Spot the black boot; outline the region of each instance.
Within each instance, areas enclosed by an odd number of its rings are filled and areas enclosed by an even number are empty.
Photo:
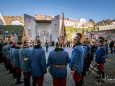
[[[101,72],[99,71],[97,71],[98,76],[95,77],[98,79],[102,78],[101,77]]]
[[[30,78],[24,78],[24,86],[30,86]]]
[[[36,82],[35,84],[34,82],[32,86],[36,86]]]
[[[20,81],[21,75],[21,73],[18,74],[17,72],[17,80],[16,84],[20,84],[24,82]]]
[[[10,63],[9,68],[10,72],[8,73],[12,74],[13,72],[13,68],[11,64]]]
[[[16,70],[17,69],[13,68],[13,77],[16,78],[17,78]]]
[[[81,81],[80,83],[75,83],[75,86],[82,86],[82,85]]]
[[[105,73],[103,71],[102,76],[102,78],[105,79]]]

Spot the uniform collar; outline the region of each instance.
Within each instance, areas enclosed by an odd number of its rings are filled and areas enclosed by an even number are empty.
[[[103,45],[98,46],[101,47],[103,47]]]
[[[39,45],[35,45],[34,48],[43,48]]]
[[[55,48],[54,52],[55,51],[63,51],[65,49],[61,48]]]
[[[75,48],[73,47],[78,46],[82,44],[79,42],[77,43],[72,47]]]
[[[20,49],[20,47],[18,46],[16,46],[15,49]]]

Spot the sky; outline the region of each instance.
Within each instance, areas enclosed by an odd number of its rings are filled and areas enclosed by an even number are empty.
[[[36,14],[40,13],[53,16],[57,15],[61,15],[62,13],[63,11],[64,13],[66,18],[72,18],[77,19],[84,18],[88,20],[90,19],[90,18],[95,20],[96,22],[100,21],[104,19],[109,19],[107,18],[115,19],[115,0],[0,0],[0,13],[1,11],[2,15],[7,16],[23,16],[24,14],[28,14],[34,16]]]

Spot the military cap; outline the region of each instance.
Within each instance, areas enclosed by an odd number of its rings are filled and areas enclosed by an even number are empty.
[[[77,35],[74,39],[80,42],[80,39],[82,39],[78,36]]]
[[[100,42],[104,42],[104,38],[102,37],[98,37],[98,41]]]
[[[80,40],[82,38],[82,34],[80,33],[75,34],[80,37]]]

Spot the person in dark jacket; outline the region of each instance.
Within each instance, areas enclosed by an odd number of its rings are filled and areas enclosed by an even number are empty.
[[[109,45],[111,51],[111,55],[113,53],[114,41],[112,40]]]
[[[75,86],[82,86],[83,79],[82,72],[83,74],[84,60],[85,54],[85,50],[81,43],[80,42],[81,38],[78,36],[76,36],[73,41],[74,46],[73,49],[71,56],[71,59],[70,66],[73,76],[73,78],[75,82]]]
[[[47,72],[46,58],[44,49],[41,47],[41,41],[39,40],[37,40],[37,45],[35,45],[31,51],[31,62],[32,72],[31,70],[32,74],[33,82],[33,86],[37,86],[35,85],[38,84],[38,86],[42,86],[43,84],[44,74],[48,73]]]
[[[12,52],[14,48],[15,48],[17,43],[15,41],[14,43],[13,41],[12,46],[10,49],[10,72],[13,73],[13,77],[16,78],[16,71],[13,65],[13,52]]]
[[[108,54],[108,42],[106,38],[104,45],[104,47],[106,51],[106,58]]]
[[[3,51],[2,53],[3,49],[2,51],[3,47],[2,49],[3,45],[2,41],[0,41],[0,63],[3,63]]]
[[[11,42],[10,40],[8,45],[6,45],[6,53],[7,51],[6,56],[6,69],[9,70],[10,70],[9,74],[10,73],[12,73],[11,70],[11,66],[10,55],[10,50],[12,47],[12,40]]]
[[[99,37],[98,41],[99,43],[98,42],[99,46],[95,54],[96,57],[96,61],[98,65],[98,75],[99,73],[98,81],[100,81],[100,78],[104,78],[104,65],[105,61],[106,53],[105,49],[103,45],[104,41],[104,38],[103,37]]]
[[[6,56],[7,58],[7,54],[6,47],[7,43],[8,42],[4,41],[3,46],[3,59],[5,67],[6,69],[7,65],[7,63],[6,60],[7,62]]]
[[[48,44],[47,39],[45,44],[46,46],[46,54],[48,51]]]
[[[31,72],[31,65],[30,61],[31,57],[31,52],[29,46],[30,48],[30,44],[28,40],[26,40],[25,39],[24,44],[20,50],[19,52],[19,56],[21,68],[22,72],[23,70],[24,80],[24,86],[30,86],[30,82]]]
[[[48,58],[48,63],[47,64],[49,71],[52,76],[53,82],[53,86],[66,86],[67,74],[67,67],[66,69],[67,64],[71,61],[70,60],[68,53],[65,51],[64,50],[62,47],[60,47],[59,43],[56,43],[56,47],[55,50],[51,51]]]
[[[91,61],[93,61],[95,52],[97,48],[95,44],[94,43],[93,41],[91,44]]]
[[[86,38],[85,41],[87,49],[87,54],[85,59],[86,65],[86,70],[89,71],[89,69],[91,62],[91,49],[90,42],[88,38]]]
[[[21,48],[22,43],[20,42],[18,42],[15,47],[12,51],[12,55],[13,59],[12,63],[16,73],[16,77],[17,79],[16,84],[18,84],[23,83],[20,81],[21,75],[21,71],[22,73],[20,66],[19,53],[19,51]]]

